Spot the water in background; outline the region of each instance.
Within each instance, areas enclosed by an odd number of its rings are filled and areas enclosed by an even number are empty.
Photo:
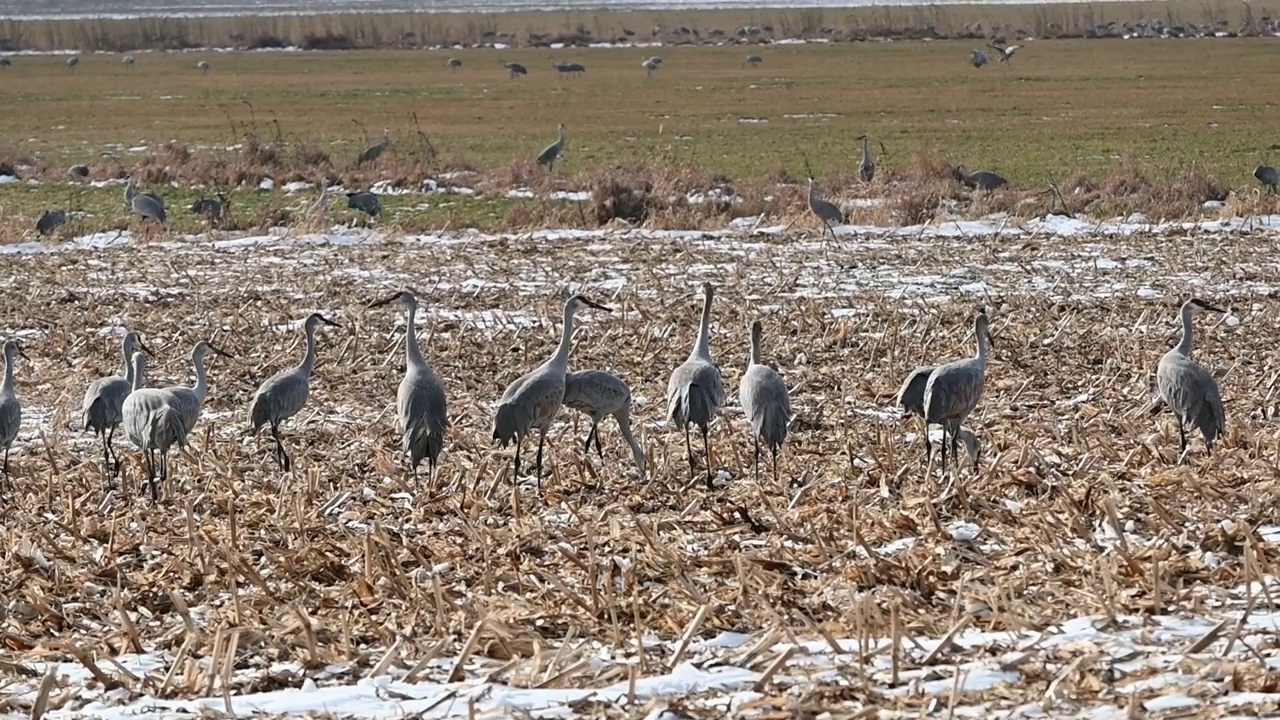
[[[819,7],[840,8],[877,5],[918,6],[945,4],[1053,4],[1098,2],[1098,0],[946,0],[931,2],[916,0],[519,0],[0,0],[0,18],[11,19],[34,18],[119,17],[193,15],[242,15],[417,11],[422,12],[496,12],[524,10],[600,9],[607,10],[643,9],[648,10],[671,9]]]

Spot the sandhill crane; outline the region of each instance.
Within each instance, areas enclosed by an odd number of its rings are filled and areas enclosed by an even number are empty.
[[[622,379],[608,372],[597,370],[587,370],[567,373],[563,404],[572,409],[587,415],[591,421],[591,427],[584,445],[584,453],[589,453],[593,437],[599,458],[604,459],[598,433],[599,422],[606,416],[614,416],[624,438],[631,449],[641,480],[646,478],[645,453],[632,432],[630,417],[631,395],[629,388]]]
[[[574,295],[564,305],[562,333],[560,343],[552,357],[533,370],[508,384],[495,414],[493,437],[504,447],[513,439],[516,445],[515,460],[515,477],[519,476],[520,447],[524,438],[532,429],[537,428],[539,433],[536,467],[539,490],[542,476],[542,455],[546,432],[550,426],[563,401],[572,335],[573,318],[576,312],[585,307],[611,312],[609,308],[594,302],[581,295]]]
[[[7,57],[0,57],[0,68],[6,68],[10,67],[12,63],[10,58],[6,56]]]
[[[751,54],[746,56],[743,66],[749,65],[754,68],[758,67],[763,61],[762,56]]]
[[[69,73],[74,73],[78,65],[80,59],[78,55],[71,55],[66,61],[66,71]]]
[[[970,62],[974,68],[980,68],[988,63],[988,56],[980,50],[971,50]]]
[[[347,208],[361,211],[372,217],[377,217],[381,212],[380,201],[377,195],[371,192],[365,191],[351,192],[346,193],[348,200]]]
[[[133,55],[127,54],[122,57],[122,62],[125,67],[129,69],[133,69],[136,59]]]
[[[958,360],[936,367],[930,375],[925,385],[923,406],[926,428],[930,423],[943,425],[942,456],[942,472],[946,474],[948,453],[947,448],[949,439],[953,459],[957,449],[959,429],[981,399],[985,383],[985,371],[988,360],[988,345],[995,345],[990,333],[988,316],[983,312],[978,314],[974,322],[974,331],[977,343],[977,353],[974,357]]]
[[[67,218],[67,213],[61,209],[46,209],[38,219],[36,225],[37,233],[42,236],[51,233],[66,222]]]
[[[142,342],[138,333],[130,331],[125,334],[122,344],[124,363],[124,375],[99,378],[88,385],[83,401],[82,412],[85,430],[91,430],[102,441],[104,474],[111,476],[119,473],[120,462],[114,451],[113,440],[115,430],[122,420],[122,405],[135,385],[135,368],[132,361],[132,354],[139,351],[152,353]],[[137,384],[140,388],[146,382],[139,378]]]
[[[150,219],[163,224],[167,218],[165,202],[160,196],[150,191],[138,192],[134,178],[130,177],[126,183],[125,194],[126,205],[135,213],[146,219]]]
[[[571,75],[585,72],[585,67],[579,63],[573,62],[564,63],[553,60],[551,62],[555,70],[562,75],[566,74]]]
[[[998,53],[998,61],[1001,63],[1008,63],[1014,54],[1021,46],[1016,45],[1002,46],[1004,47],[994,44],[987,45]]]
[[[357,163],[362,165],[376,162],[390,147],[392,143],[391,137],[389,133],[389,128],[384,128],[382,139],[378,142],[364,149],[358,156]]]
[[[661,59],[656,57],[651,57],[646,59],[642,63],[642,67],[647,70],[647,75],[651,76],[656,71],[660,69],[661,65]]]
[[[409,456],[411,468],[416,477],[417,468],[424,457],[428,462],[430,479],[434,487],[436,468],[449,424],[445,391],[433,368],[421,352],[416,335],[415,317],[417,309],[417,300],[411,292],[401,291],[394,295],[370,304],[369,308],[381,307],[392,303],[400,303],[407,311],[405,335],[406,359],[405,374],[398,387],[396,407],[397,411],[397,429],[401,436],[402,451]]]
[[[843,225],[846,221],[845,214],[834,204],[821,198],[816,190],[813,177],[809,177],[808,204],[811,211],[823,222],[825,229],[831,233],[833,240],[836,238],[832,227],[832,223]]]
[[[694,464],[689,435],[689,425],[698,425],[703,437],[708,489],[714,488],[709,447],[709,426],[723,403],[725,394],[722,377],[710,353],[710,322],[714,288],[710,283],[703,282],[702,289],[704,297],[698,337],[689,358],[673,371],[669,380],[667,392],[668,409],[667,421],[684,429],[691,480],[694,474]]]
[[[135,352],[131,359],[133,383],[130,393],[124,398],[121,408],[121,418],[126,434],[134,445],[144,452],[148,477],[147,482],[153,504],[158,498],[156,479],[158,474],[161,483],[168,481],[168,453],[174,445],[182,446],[186,444],[187,430],[172,393],[165,389],[149,389],[143,387],[146,369],[145,358],[141,352]],[[156,457],[158,451],[160,455],[158,467]]]
[[[991,191],[1007,184],[1007,180],[1001,176],[993,172],[985,170],[970,171],[963,165],[958,165],[955,172],[956,178],[963,184],[971,189],[978,189],[986,191]]]
[[[205,361],[208,356],[217,355],[228,358],[235,357],[214,346],[209,342],[202,340],[194,346],[191,355],[191,361],[196,377],[196,383],[193,387],[179,386],[170,386],[163,388],[173,399],[173,403],[183,424],[185,433],[189,436],[198,420],[204,399],[208,391],[208,385]]]
[[[1263,186],[1268,187],[1271,193],[1276,193],[1278,184],[1280,186],[1280,172],[1275,167],[1263,165],[1259,165],[1254,170],[1253,175]]]
[[[84,181],[88,179],[90,175],[90,168],[84,164],[76,164],[68,168],[68,173],[75,181]]]
[[[279,424],[301,411],[309,396],[309,380],[316,361],[315,330],[320,325],[342,327],[318,313],[311,313],[304,322],[306,349],[304,357],[299,365],[275,374],[262,383],[251,399],[248,415],[251,433],[256,434],[263,425],[269,424],[275,445],[275,457],[280,468],[287,473],[291,468],[291,461],[283,446],[279,433]]]
[[[21,422],[21,405],[15,390],[15,362],[17,357],[29,360],[16,341],[11,339],[3,345],[5,365],[3,385],[0,385],[0,446],[4,451],[3,471],[5,476],[9,477],[9,455],[11,447],[18,435]]]
[[[1185,454],[1188,448],[1185,429],[1188,425],[1201,431],[1205,441],[1207,453],[1211,453],[1213,443],[1225,431],[1225,416],[1221,396],[1216,382],[1210,373],[1191,359],[1193,336],[1193,317],[1201,312],[1223,313],[1224,311],[1194,297],[1181,305],[1182,336],[1178,345],[1164,354],[1159,362],[1156,377],[1158,393],[1174,414],[1178,424],[1181,453]]]
[[[546,165],[550,171],[555,161],[562,155],[566,142],[565,125],[561,122],[558,126],[558,140],[548,146],[537,156],[536,161],[539,165]]]
[[[873,180],[875,171],[875,166],[871,155],[869,151],[869,140],[868,136],[864,134],[858,138],[862,143],[862,155],[859,167],[859,176],[862,182],[869,183]]]
[[[936,366],[921,366],[912,371],[904,381],[897,394],[895,403],[903,409],[904,417],[911,416],[925,417],[924,403],[925,391],[928,381]],[[966,426],[961,426],[958,432],[960,441],[964,444],[972,462],[976,463],[978,452],[977,440],[971,429]],[[926,422],[923,436],[926,449],[926,463],[931,456],[931,440]]]
[[[759,480],[760,446],[762,439],[772,456],[774,482],[778,481],[777,459],[779,450],[785,441],[792,414],[789,393],[781,376],[769,366],[761,362],[761,349],[762,323],[757,320],[752,323],[750,330],[750,355],[747,369],[741,377],[739,388],[739,397],[743,412],[753,429],[755,480]]]
[[[462,66],[462,62],[460,59],[451,57],[447,60],[446,65],[451,71],[455,71]]]
[[[222,220],[224,211],[228,202],[226,196],[220,193],[217,198],[202,197],[196,200],[189,208],[190,212],[203,217],[209,222],[216,224]]]
[[[211,70],[211,66],[209,62],[204,60],[202,60],[196,63],[195,68],[206,74]]]
[[[500,60],[500,65],[509,70],[509,78],[515,78],[520,75],[527,75],[528,72],[526,67],[519,63]]]

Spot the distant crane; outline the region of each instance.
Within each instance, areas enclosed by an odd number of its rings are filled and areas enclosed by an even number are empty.
[[[562,154],[566,144],[565,125],[561,122],[558,126],[558,140],[548,146],[537,156],[536,161],[539,165],[545,165],[549,170],[553,169],[553,164]]]
[[[858,138],[862,143],[862,155],[859,167],[859,176],[863,183],[869,183],[873,180],[875,172],[875,165],[869,150],[869,140],[868,136],[864,134]]]
[[[925,418],[924,402],[925,388],[936,366],[921,366],[912,371],[904,381],[898,392],[895,402],[904,410],[904,417],[912,415]],[[976,462],[978,451],[977,441],[971,429],[966,426],[961,426],[958,432],[959,438],[966,448],[972,462]],[[923,436],[926,449],[926,464],[931,456],[931,441],[926,421]]]
[[[65,223],[67,219],[67,212],[61,209],[46,209],[37,220],[36,227],[37,233],[42,236],[50,234]]]
[[[942,472],[946,475],[948,454],[947,447],[949,438],[952,459],[954,459],[958,446],[959,429],[981,399],[985,383],[985,371],[988,360],[988,345],[995,345],[990,333],[988,316],[983,311],[975,319],[974,328],[977,344],[977,353],[974,357],[958,360],[936,367],[930,375],[924,389],[924,415],[926,422],[926,433],[928,424],[938,424],[943,426],[942,450]]]
[[[749,65],[754,68],[758,67],[763,61],[762,56],[751,54],[746,56],[743,66]]]
[[[653,73],[660,69],[661,65],[661,59],[657,57],[651,57],[646,59],[642,63],[642,67],[647,70],[647,75],[651,77]]]
[[[160,196],[150,191],[138,192],[135,181],[131,176],[126,183],[125,194],[126,205],[135,213],[143,217],[164,224],[167,218],[165,202]]]
[[[126,68],[132,70],[135,64],[136,59],[132,54],[127,54],[122,57],[122,62]]]
[[[1004,47],[994,44],[990,44],[987,46],[996,51],[998,55],[998,61],[1001,63],[1008,63],[1014,54],[1021,46],[1016,45],[1002,46]]]
[[[209,62],[204,60],[202,60],[196,63],[195,68],[199,70],[204,74],[207,74],[211,70],[211,66]]]
[[[76,181],[84,181],[88,179],[90,175],[90,169],[88,165],[82,164],[76,164],[68,168],[69,175]]]
[[[551,62],[555,70],[562,75],[571,75],[580,74],[585,72],[585,68],[582,64],[574,62],[563,63],[552,60]]]
[[[100,378],[90,383],[84,396],[82,411],[85,430],[92,430],[102,442],[104,474],[111,476],[118,475],[120,462],[114,451],[113,444],[114,432],[122,420],[122,408],[124,401],[135,385],[135,368],[132,362],[133,353],[141,351],[152,353],[142,342],[137,332],[128,331],[123,338],[124,374]],[[137,386],[145,386],[145,380],[139,379]]]
[[[762,440],[771,454],[775,485],[778,481],[777,459],[779,450],[785,441],[792,415],[789,393],[784,381],[776,371],[761,362],[761,347],[762,325],[759,320],[754,320],[750,329],[750,353],[748,366],[741,378],[739,388],[739,398],[745,416],[753,429],[755,481],[759,481],[760,446]]]
[[[452,57],[447,60],[446,65],[451,71],[455,71],[461,67],[462,67],[462,61],[456,57]]]
[[[836,205],[821,198],[816,189],[813,177],[809,177],[808,204],[811,211],[823,222],[825,229],[831,233],[833,241],[836,237],[831,224],[843,225],[846,221],[846,216]]]
[[[722,376],[710,353],[710,322],[714,288],[709,282],[703,282],[702,289],[704,298],[698,336],[692,351],[687,360],[673,371],[669,380],[667,392],[668,410],[666,421],[684,429],[691,481],[694,474],[694,464],[689,435],[689,425],[698,425],[704,440],[704,453],[706,460],[706,481],[708,489],[714,488],[709,447],[709,426],[723,404],[725,395]]]
[[[622,379],[608,372],[597,370],[586,370],[567,373],[563,404],[572,409],[587,415],[591,421],[591,427],[584,445],[584,453],[589,453],[593,438],[599,458],[604,459],[598,433],[599,422],[606,416],[614,417],[626,442],[630,446],[641,480],[646,478],[645,453],[632,432],[630,417],[631,395],[629,388]]]
[[[71,55],[66,61],[66,71],[69,73],[74,73],[78,65],[80,59],[78,55]]]
[[[11,67],[12,63],[10,58],[6,56],[7,57],[0,57],[0,68],[6,68]]]
[[[1277,185],[1280,184],[1280,172],[1275,167],[1263,165],[1259,165],[1254,170],[1253,175],[1262,185],[1269,188],[1270,193],[1274,194],[1277,193]]]
[[[406,309],[406,325],[405,336],[406,358],[405,374],[398,387],[396,404],[397,414],[397,429],[401,436],[402,451],[409,456],[411,470],[416,475],[418,466],[424,458],[428,461],[429,477],[434,488],[436,470],[449,423],[445,390],[433,367],[422,354],[416,335],[415,319],[418,301],[410,291],[400,291],[394,295],[370,304],[369,309],[397,303]]]
[[[306,349],[304,357],[299,365],[275,374],[262,383],[251,399],[248,416],[251,432],[255,435],[263,425],[269,424],[275,445],[275,457],[280,468],[287,473],[291,468],[291,461],[282,443],[279,433],[279,424],[295,415],[304,407],[309,396],[309,382],[316,360],[315,332],[318,326],[342,327],[337,323],[329,320],[318,313],[312,313],[305,319],[304,326]]]
[[[216,224],[220,223],[223,217],[228,201],[227,197],[223,194],[219,193],[218,198],[203,197],[196,200],[189,208],[190,212],[203,217],[211,224]]]
[[[1181,306],[1182,336],[1178,345],[1164,354],[1159,362],[1156,377],[1159,396],[1169,406],[1177,421],[1179,432],[1181,453],[1185,454],[1188,447],[1185,430],[1188,425],[1201,431],[1205,441],[1207,453],[1211,454],[1213,442],[1225,432],[1225,415],[1219,389],[1212,375],[1191,359],[1193,336],[1193,317],[1202,312],[1224,313],[1224,311],[1194,296]]]
[[[970,62],[974,68],[980,68],[988,63],[988,56],[980,50],[971,50]]]
[[[527,68],[523,65],[519,63],[500,60],[500,65],[508,70],[510,78],[515,78],[518,76],[528,74]]]
[[[29,360],[16,341],[11,339],[4,343],[5,370],[3,383],[0,387],[0,446],[4,451],[3,472],[6,478],[10,475],[9,460],[10,450],[19,433],[21,422],[21,405],[15,390],[15,364],[17,356]]]
[[[364,149],[358,156],[357,163],[361,165],[376,162],[391,146],[392,142],[388,128],[384,128],[382,139],[378,142]]]
[[[979,189],[985,191],[992,191],[1007,184],[1007,180],[1001,176],[993,172],[985,170],[970,171],[963,165],[958,165],[955,172],[957,179],[963,184],[971,189]]]
[[[347,208],[362,211],[372,218],[381,214],[380,200],[376,194],[366,191],[346,193],[348,199]]]
[[[515,477],[519,476],[520,447],[525,436],[535,428],[540,432],[536,460],[538,487],[541,488],[542,456],[546,433],[563,401],[572,337],[573,317],[581,308],[592,308],[611,313],[609,308],[594,302],[581,295],[574,295],[565,303],[561,341],[553,356],[530,372],[518,378],[507,386],[496,412],[493,435],[503,448],[514,439],[515,445]]]

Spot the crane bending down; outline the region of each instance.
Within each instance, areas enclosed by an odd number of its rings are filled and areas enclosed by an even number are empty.
[[[759,480],[760,446],[762,439],[772,455],[774,482],[778,481],[777,459],[779,450],[785,441],[792,414],[789,393],[783,380],[779,374],[761,361],[762,323],[758,319],[752,323],[750,330],[750,354],[748,366],[740,381],[739,398],[744,414],[752,426],[754,442],[754,457],[755,479]]]
[[[59,209],[46,209],[37,220],[36,229],[38,234],[43,236],[51,233],[66,222],[67,218],[67,214],[65,210]]]
[[[942,451],[942,471],[946,475],[948,452],[948,440],[953,460],[958,448],[959,429],[981,399],[985,383],[985,372],[988,359],[988,345],[995,345],[990,334],[988,318],[984,311],[975,318],[974,327],[977,343],[977,353],[974,357],[957,360],[935,368],[925,384],[923,407],[927,433],[927,424],[939,424],[943,426]]]
[[[142,342],[138,333],[130,331],[125,334],[122,344],[124,367],[124,375],[99,378],[88,385],[83,401],[82,412],[85,430],[93,430],[103,444],[103,473],[111,478],[119,473],[120,461],[113,448],[113,439],[116,428],[122,421],[122,406],[135,384],[135,367],[132,360],[133,353],[140,351],[153,354]],[[137,386],[145,386],[145,380],[140,380]]]
[[[702,288],[704,298],[698,337],[692,351],[687,360],[673,371],[669,380],[667,392],[668,409],[667,420],[684,429],[690,476],[694,475],[694,464],[689,435],[689,425],[695,425],[700,428],[704,441],[704,452],[706,460],[706,480],[708,489],[714,489],[709,444],[709,426],[723,403],[725,393],[721,374],[714,362],[710,350],[710,320],[714,289],[710,283],[703,283]]]
[[[763,58],[758,55],[750,54],[746,58],[742,66],[750,65],[754,68],[759,66],[763,62]]]
[[[537,156],[536,161],[539,165],[546,165],[550,171],[555,161],[560,158],[566,145],[565,125],[561,122],[558,127],[558,137],[557,141],[549,145]]]
[[[166,207],[164,199],[153,192],[148,191],[138,192],[135,179],[131,177],[127,181],[124,195],[126,205],[135,213],[146,219],[152,220],[164,224],[167,219]]]
[[[1007,184],[1007,180],[1001,176],[993,172],[985,170],[969,171],[965,165],[958,165],[954,174],[959,181],[971,189],[978,189],[986,191],[991,191]]]
[[[4,450],[3,471],[5,477],[9,477],[9,455],[11,447],[18,435],[21,423],[21,405],[15,390],[15,363],[17,357],[28,359],[16,341],[11,339],[4,343],[3,352],[5,363],[4,381],[0,388],[0,448]]]
[[[1164,354],[1158,365],[1156,377],[1159,395],[1172,411],[1177,421],[1180,439],[1180,450],[1184,455],[1187,450],[1186,428],[1188,424],[1202,433],[1206,446],[1206,451],[1211,454],[1213,442],[1222,435],[1225,429],[1225,415],[1219,388],[1211,374],[1191,359],[1193,336],[1193,317],[1202,312],[1225,312],[1194,296],[1181,306],[1182,336],[1178,345]]]
[[[392,142],[388,128],[384,128],[382,140],[366,148],[358,155],[357,164],[364,164],[376,162],[391,146]]]
[[[493,437],[504,449],[513,439],[516,446],[514,467],[515,477],[519,477],[520,447],[525,436],[535,427],[540,432],[536,460],[537,484],[541,488],[543,446],[546,433],[563,402],[572,338],[573,317],[581,308],[591,308],[611,312],[610,308],[594,302],[581,295],[574,295],[564,305],[561,340],[553,356],[530,372],[518,378],[507,386],[496,410]]]
[[[903,417],[914,416],[925,418],[924,402],[925,388],[936,366],[921,366],[912,371],[904,381],[898,392],[895,403],[903,409]],[[965,446],[971,461],[976,464],[978,454],[978,443],[971,429],[966,426],[960,426],[958,433],[959,439]],[[927,422],[923,436],[926,449],[926,464],[931,456],[931,441]]]
[[[500,60],[500,65],[509,70],[509,78],[515,78],[520,75],[527,75],[528,72],[526,67],[519,63]]]
[[[1254,170],[1253,175],[1263,186],[1269,188],[1270,193],[1274,194],[1277,193],[1277,186],[1280,185],[1280,172],[1275,167],[1263,165],[1259,165]]]
[[[316,359],[315,330],[321,324],[336,327],[342,326],[317,313],[313,313],[305,319],[306,352],[303,359],[299,365],[275,374],[262,383],[251,399],[248,416],[252,434],[256,434],[263,425],[270,424],[272,436],[275,444],[275,457],[280,468],[287,472],[291,469],[291,461],[283,446],[279,433],[279,427],[282,422],[298,413],[304,406],[309,396],[309,381]]]
[[[972,50],[970,61],[974,68],[980,68],[989,62],[986,54],[980,50]]]
[[[584,453],[589,453],[593,437],[599,458],[604,459],[598,435],[598,425],[605,416],[615,417],[622,434],[631,449],[641,480],[646,478],[645,453],[632,432],[630,417],[631,394],[628,386],[622,379],[608,372],[597,370],[587,370],[567,373],[563,403],[567,407],[587,415],[591,421],[591,428],[584,444]]]
[[[832,227],[833,223],[841,225],[846,223],[846,215],[834,204],[821,198],[815,187],[814,180],[811,176],[809,180],[808,203],[810,209],[824,224],[825,229],[832,234],[833,241],[836,236]]]
[[[462,66],[462,61],[457,58],[452,57],[447,60],[446,65],[451,71],[455,71]]]
[[[428,462],[430,480],[434,488],[436,468],[449,424],[446,395],[443,386],[431,365],[422,354],[416,335],[415,317],[417,309],[417,298],[409,291],[400,291],[394,295],[371,303],[368,307],[375,308],[399,302],[406,310],[406,370],[397,392],[397,429],[401,436],[402,451],[409,456],[411,470],[416,477],[417,469],[424,457]]]
[[[862,156],[859,168],[859,177],[864,183],[869,183],[873,180],[875,171],[875,165],[869,150],[869,140],[868,136],[864,134],[859,138],[862,142]]]

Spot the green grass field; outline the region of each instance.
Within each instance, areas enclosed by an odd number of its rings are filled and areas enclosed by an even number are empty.
[[[833,183],[854,173],[861,133],[870,133],[882,175],[907,172],[925,153],[996,170],[1020,188],[1039,188],[1081,172],[1104,178],[1124,157],[1154,177],[1170,177],[1192,164],[1233,188],[1251,187],[1253,166],[1275,160],[1274,99],[1268,93],[1274,71],[1275,39],[1165,41],[1048,41],[1027,43],[1008,66],[970,67],[967,54],[976,43],[936,42],[773,46],[753,49],[765,58],[759,69],[742,68],[745,48],[710,48],[309,52],[305,53],[142,53],[131,71],[114,55],[84,55],[75,74],[67,73],[63,57],[21,57],[0,78],[12,106],[0,160],[38,166],[22,173],[64,181],[67,164],[98,161],[107,149],[115,153],[114,173],[147,163],[184,184],[221,181],[198,176],[210,157],[224,164],[244,161],[225,149],[253,134],[282,151],[270,171],[280,180],[337,173],[359,184],[459,167],[526,180],[528,161],[555,136],[557,122],[568,126],[567,162],[555,171],[569,185],[587,186],[590,174],[626,162],[682,169],[743,182],[812,173]],[[26,215],[61,196],[55,189],[11,185],[0,190],[0,203],[8,215]],[[398,141],[391,156],[373,169],[354,170],[354,155],[385,126]],[[584,63],[582,77],[558,77],[551,59]],[[499,64],[499,58],[525,63],[530,76],[513,81]],[[649,78],[639,64],[650,53],[664,58],[663,69]],[[439,156],[428,159],[415,128],[428,137]],[[153,157],[170,141],[190,151]],[[443,67],[450,55],[464,61],[457,73]],[[214,66],[206,76],[193,68],[203,58]]]

